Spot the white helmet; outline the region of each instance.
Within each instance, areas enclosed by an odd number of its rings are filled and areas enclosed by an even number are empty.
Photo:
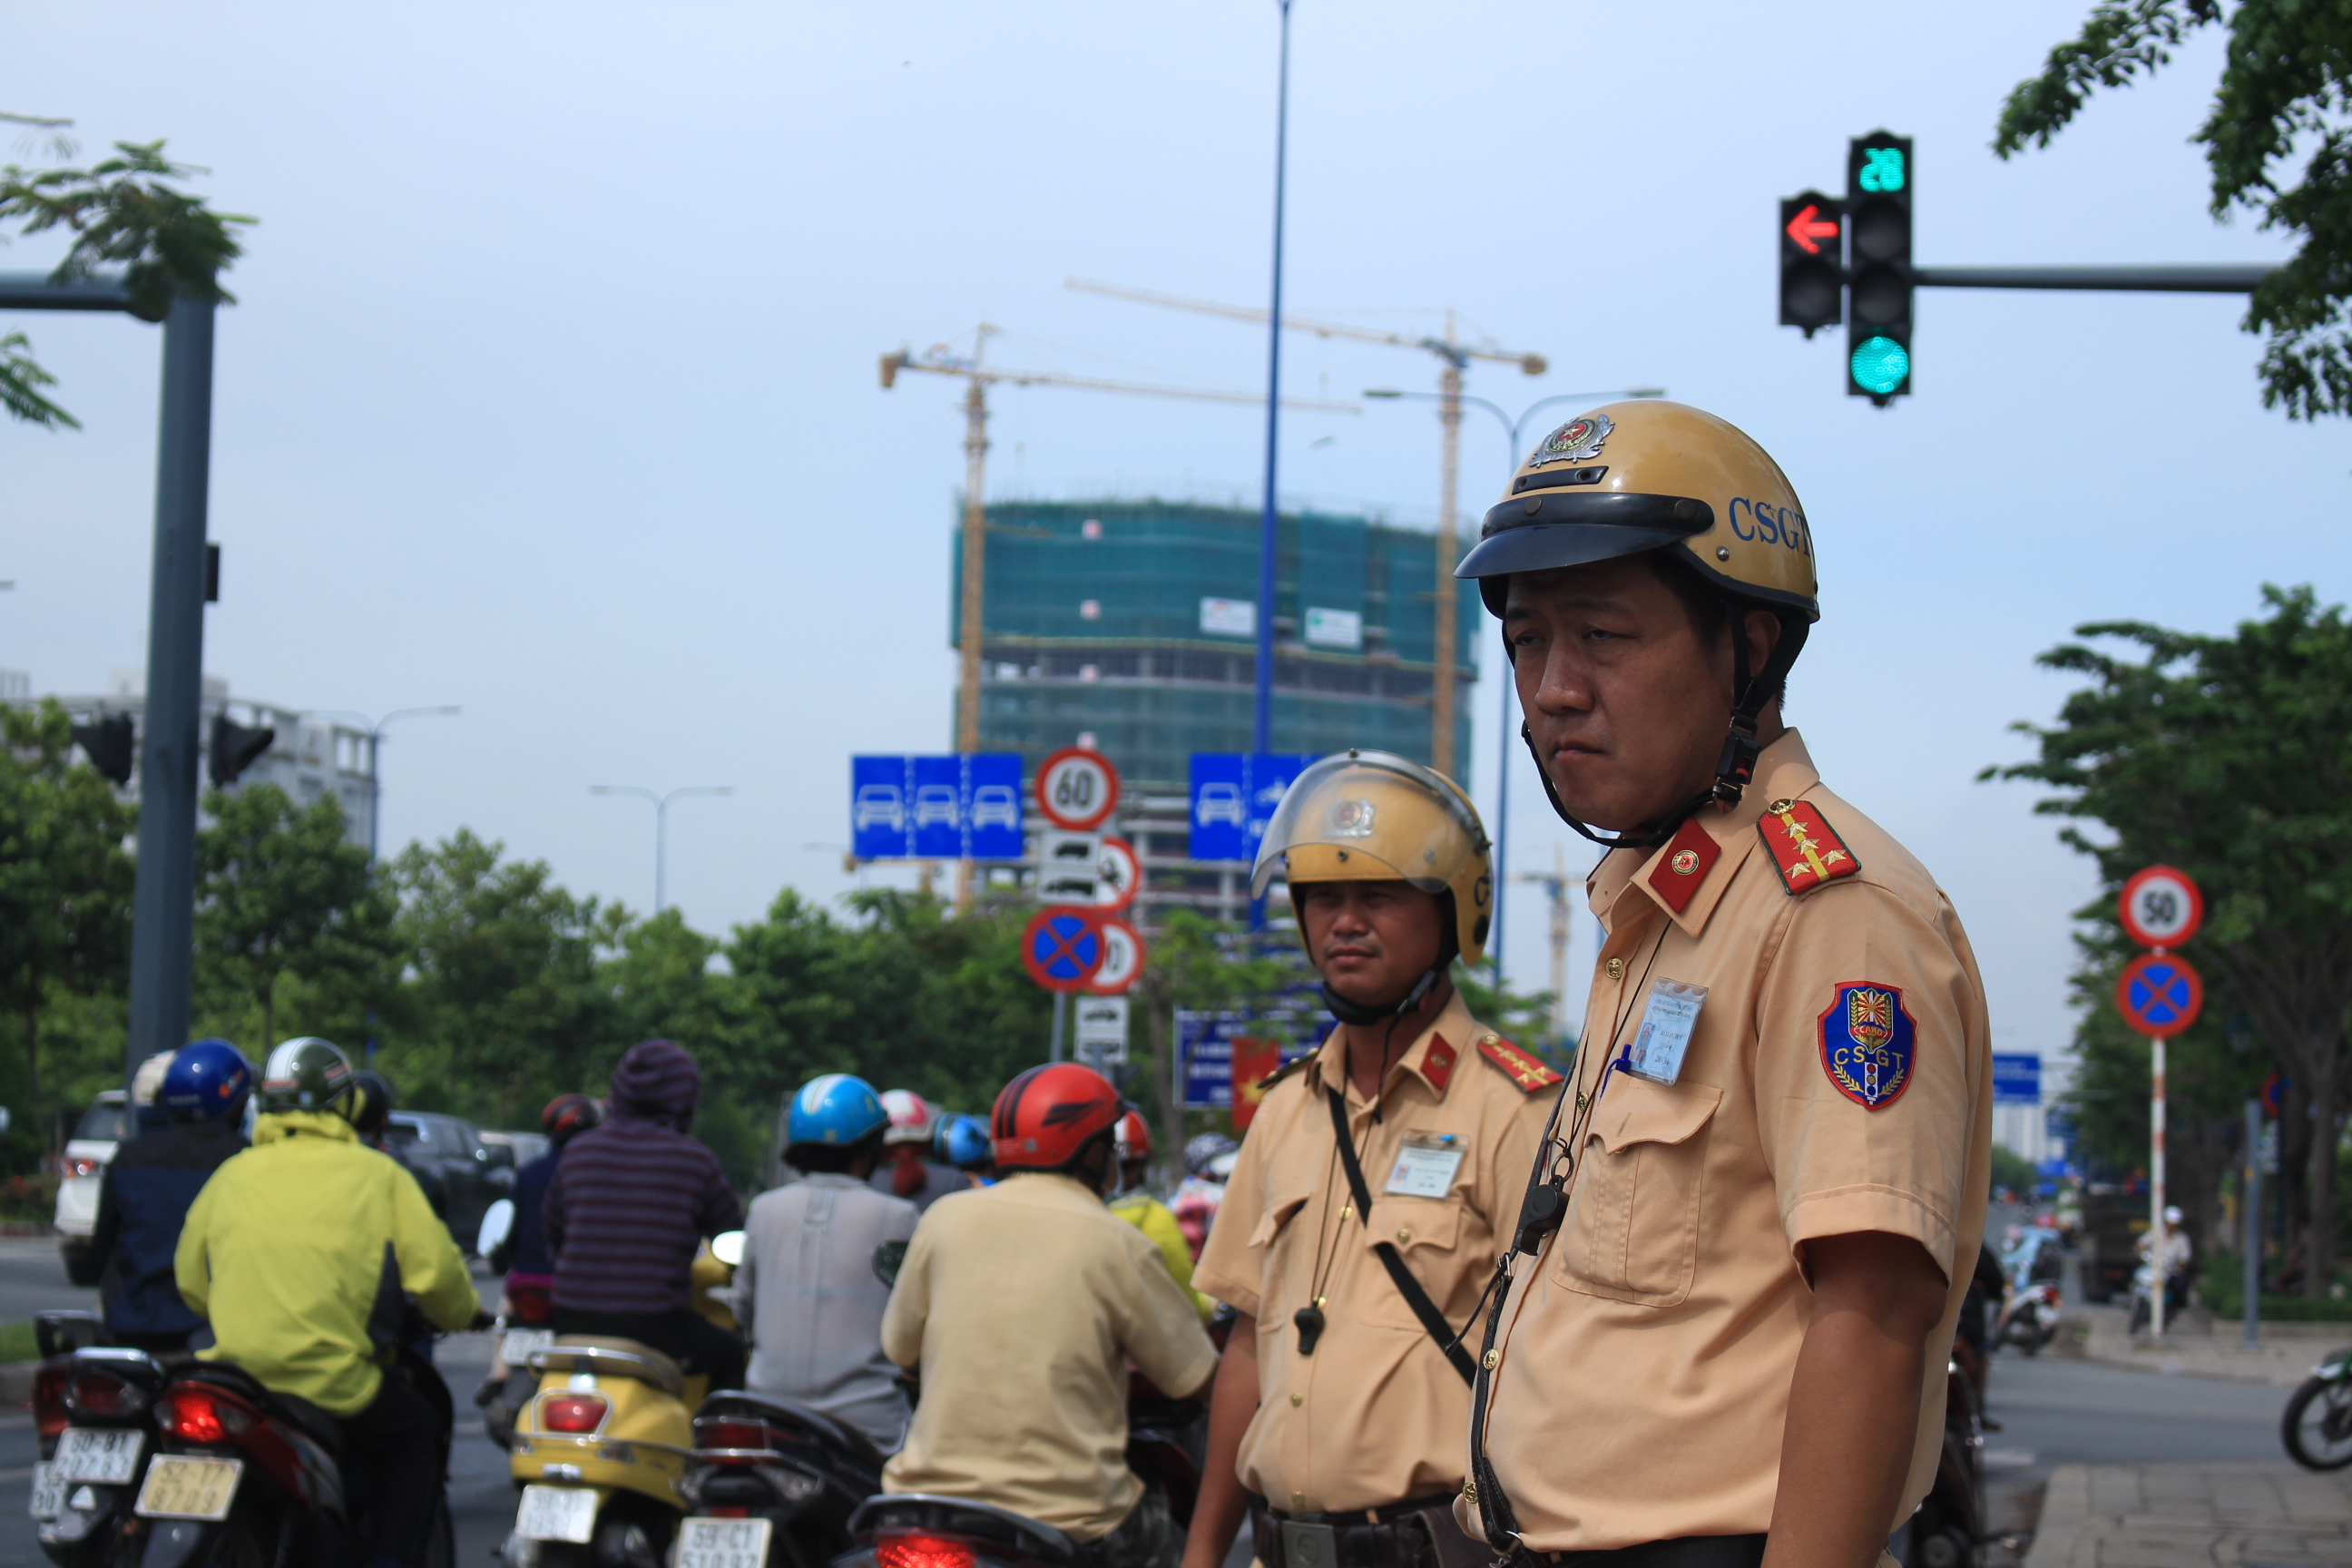
[[[131,1088],[131,1100],[133,1106],[151,1106],[159,1104],[163,1082],[176,1052],[166,1051],[154,1054],[142,1061],[132,1077]]]
[[[2184,1223],[2185,1216],[2183,1211],[2179,1206],[2168,1206],[2164,1211],[2163,1217],[2167,1226],[2178,1226]]]
[[[886,1144],[912,1143],[929,1144],[932,1138],[934,1116],[930,1107],[919,1094],[909,1089],[895,1089],[884,1092],[879,1099],[888,1120],[888,1130],[885,1138]]]

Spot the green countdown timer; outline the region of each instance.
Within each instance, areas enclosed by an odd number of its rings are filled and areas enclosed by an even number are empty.
[[[1883,335],[1867,339],[1852,352],[1850,371],[1855,384],[1868,393],[1879,395],[1893,394],[1909,375],[1911,366],[1907,351],[1899,343]]]

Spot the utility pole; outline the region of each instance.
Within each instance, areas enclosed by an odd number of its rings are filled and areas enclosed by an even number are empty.
[[[1435,558],[1433,644],[1432,768],[1444,776],[1454,778],[1455,663],[1459,647],[1458,617],[1460,585],[1454,574],[1458,554],[1457,494],[1459,431],[1462,412],[1463,359],[1455,349],[1455,313],[1450,309],[1446,311],[1445,354],[1440,378],[1441,493]]]
[[[1568,951],[1570,932],[1569,890],[1571,885],[1565,865],[1564,847],[1555,843],[1554,868],[1550,873],[1517,873],[1512,879],[1538,884],[1546,889],[1549,902],[1549,987],[1552,997],[1552,1034],[1555,1044],[1566,1041],[1568,1031],[1566,994]]]

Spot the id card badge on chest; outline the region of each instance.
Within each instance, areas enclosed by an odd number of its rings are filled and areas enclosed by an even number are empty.
[[[1382,1193],[1443,1200],[1447,1195],[1466,1151],[1463,1138],[1456,1134],[1408,1131]]]
[[[1638,1032],[1619,1066],[1633,1076],[1664,1085],[1675,1084],[1706,997],[1706,986],[1661,978],[1652,984]]]

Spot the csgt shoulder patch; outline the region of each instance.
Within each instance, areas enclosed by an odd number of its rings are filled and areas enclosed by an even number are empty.
[[[1759,832],[1788,893],[1795,895],[1860,871],[1860,867],[1852,851],[1830,827],[1813,806],[1804,801],[1783,800],[1769,804],[1759,823]]]
[[[1899,1098],[1911,1081],[1915,1059],[1916,1027],[1903,1005],[1901,988],[1865,981],[1838,984],[1831,1005],[1819,1017],[1820,1049],[1824,1071],[1840,1093],[1868,1110],[1881,1109]]]
[[[1492,1033],[1480,1036],[1477,1046],[1480,1054],[1503,1071],[1524,1093],[1532,1093],[1563,1081],[1561,1075],[1549,1068],[1539,1059]]]

